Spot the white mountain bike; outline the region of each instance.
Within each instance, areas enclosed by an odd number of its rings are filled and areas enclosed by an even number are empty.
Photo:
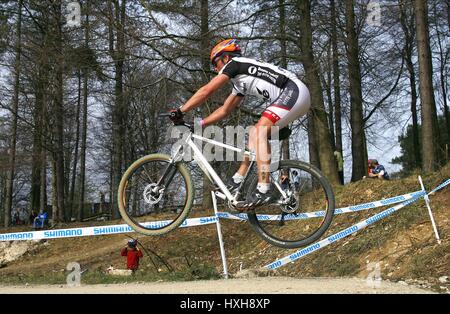
[[[258,235],[271,244],[284,248],[296,248],[308,245],[320,238],[330,225],[334,214],[335,200],[332,188],[325,176],[315,167],[305,162],[294,160],[281,160],[277,170],[271,172],[271,181],[279,195],[272,203],[247,211],[248,220]],[[118,198],[119,212],[128,225],[138,232],[147,235],[161,235],[173,230],[182,224],[188,216],[193,205],[195,186],[200,182],[193,182],[191,175],[183,160],[186,151],[180,147],[173,156],[162,154],[151,154],[138,159],[126,170],[119,185]],[[226,202],[227,206],[235,212],[244,201],[242,196],[249,195],[257,188],[257,175],[255,169],[255,155],[251,152],[194,134],[191,125],[184,123],[191,131],[184,137],[186,145],[192,150],[192,156],[208,178],[216,185],[215,195]],[[196,145],[192,139],[199,140],[250,156],[250,167],[238,189],[232,194]],[[171,114],[161,114],[161,116],[168,116]]]

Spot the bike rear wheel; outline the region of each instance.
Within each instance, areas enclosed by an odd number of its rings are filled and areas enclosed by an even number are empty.
[[[271,173],[272,183],[278,182],[288,197],[284,199],[280,194],[276,199],[277,203],[255,208],[247,213],[249,221],[255,230],[263,239],[276,246],[284,248],[299,248],[310,244],[316,241],[325,233],[333,218],[335,206],[335,200],[332,188],[325,176],[315,167],[305,162],[288,160],[280,162],[279,169]],[[257,185],[257,177],[253,177],[248,194],[255,190]],[[285,204],[280,204],[283,198]],[[274,190],[278,189],[273,185]]]
[[[123,176],[119,185],[118,196],[119,211],[122,217],[131,228],[140,233],[147,235],[160,235],[171,231],[180,226],[187,217],[191,209],[194,198],[194,190],[191,176],[185,165],[181,163],[172,163],[170,156],[162,154],[151,154],[143,157],[135,161],[126,171]]]

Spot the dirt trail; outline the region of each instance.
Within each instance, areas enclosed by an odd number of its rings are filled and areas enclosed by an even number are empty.
[[[46,293],[69,294],[89,293],[96,294],[106,293],[111,294],[171,294],[175,293],[180,294],[235,294],[239,293],[262,294],[293,294],[302,293],[307,294],[312,293],[375,294],[413,294],[432,293],[431,291],[425,290],[412,286],[384,281],[380,282],[378,286],[374,285],[368,285],[365,280],[356,278],[344,278],[340,279],[330,278],[319,278],[299,279],[283,277],[266,277],[262,278],[234,279],[225,280],[176,282],[134,283],[126,284],[92,285],[84,285],[77,287],[69,287],[65,285],[13,286],[0,286],[0,294],[7,293]]]

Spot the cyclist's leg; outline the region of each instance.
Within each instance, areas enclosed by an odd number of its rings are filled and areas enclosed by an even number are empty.
[[[250,135],[250,149],[256,149],[256,156],[258,168],[258,183],[257,188],[248,198],[242,207],[249,208],[266,204],[272,201],[276,194],[270,187],[270,155],[268,139],[272,126],[284,127],[299,117],[307,113],[310,106],[310,96],[307,87],[299,80],[295,81],[291,80],[286,85],[283,91],[273,104],[266,108],[256,126],[255,131],[256,136]]]
[[[244,159],[243,161],[242,161],[240,166],[237,172],[237,173],[243,177],[246,173],[250,164],[250,160],[247,154],[246,156],[245,154]]]
[[[306,114],[311,106],[309,91],[305,84],[299,80],[291,80],[277,99],[270,106],[266,108],[256,126],[254,133],[249,135],[249,149],[256,150],[258,170],[258,183],[269,183],[269,176],[262,170],[266,165],[270,167],[270,147],[267,140],[273,125],[283,128],[293,121]],[[239,181],[245,175],[249,166],[249,160],[246,155],[235,176],[240,176]]]
[[[280,96],[263,112],[263,116],[271,120],[278,127],[282,128],[307,113],[311,104],[309,91],[305,84],[299,80],[298,80],[288,82],[288,83]]]
[[[256,152],[258,169],[263,169],[267,164],[267,169],[270,162],[270,146],[268,142],[268,138],[270,133],[270,127],[274,125],[272,121],[265,117],[261,117],[257,124],[250,130],[249,139],[249,149]],[[244,177],[246,173],[250,164],[249,157],[246,155],[239,168],[237,173]],[[269,182],[268,179],[264,175],[264,180],[262,173],[258,171],[258,174],[261,182]]]
[[[270,162],[270,146],[268,140],[270,133],[271,128],[275,123],[263,116],[262,116],[258,122],[252,130],[254,135],[249,137],[249,149],[256,152],[256,159],[258,171],[258,184],[269,184],[270,182],[269,174]]]
[[[273,197],[271,192],[270,177],[270,152],[268,139],[271,128],[275,123],[266,117],[262,116],[254,128],[251,129],[249,137],[249,148],[256,153],[256,157],[258,176],[258,180],[257,187],[241,206],[241,208],[248,208],[248,209],[268,203],[272,200]]]

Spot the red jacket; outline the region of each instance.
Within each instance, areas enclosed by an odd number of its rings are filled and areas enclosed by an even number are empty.
[[[138,269],[139,265],[139,260],[142,256],[143,258],[143,253],[139,250],[138,249],[134,250],[131,250],[126,247],[121,250],[121,256],[127,256],[127,269],[134,270]]]

